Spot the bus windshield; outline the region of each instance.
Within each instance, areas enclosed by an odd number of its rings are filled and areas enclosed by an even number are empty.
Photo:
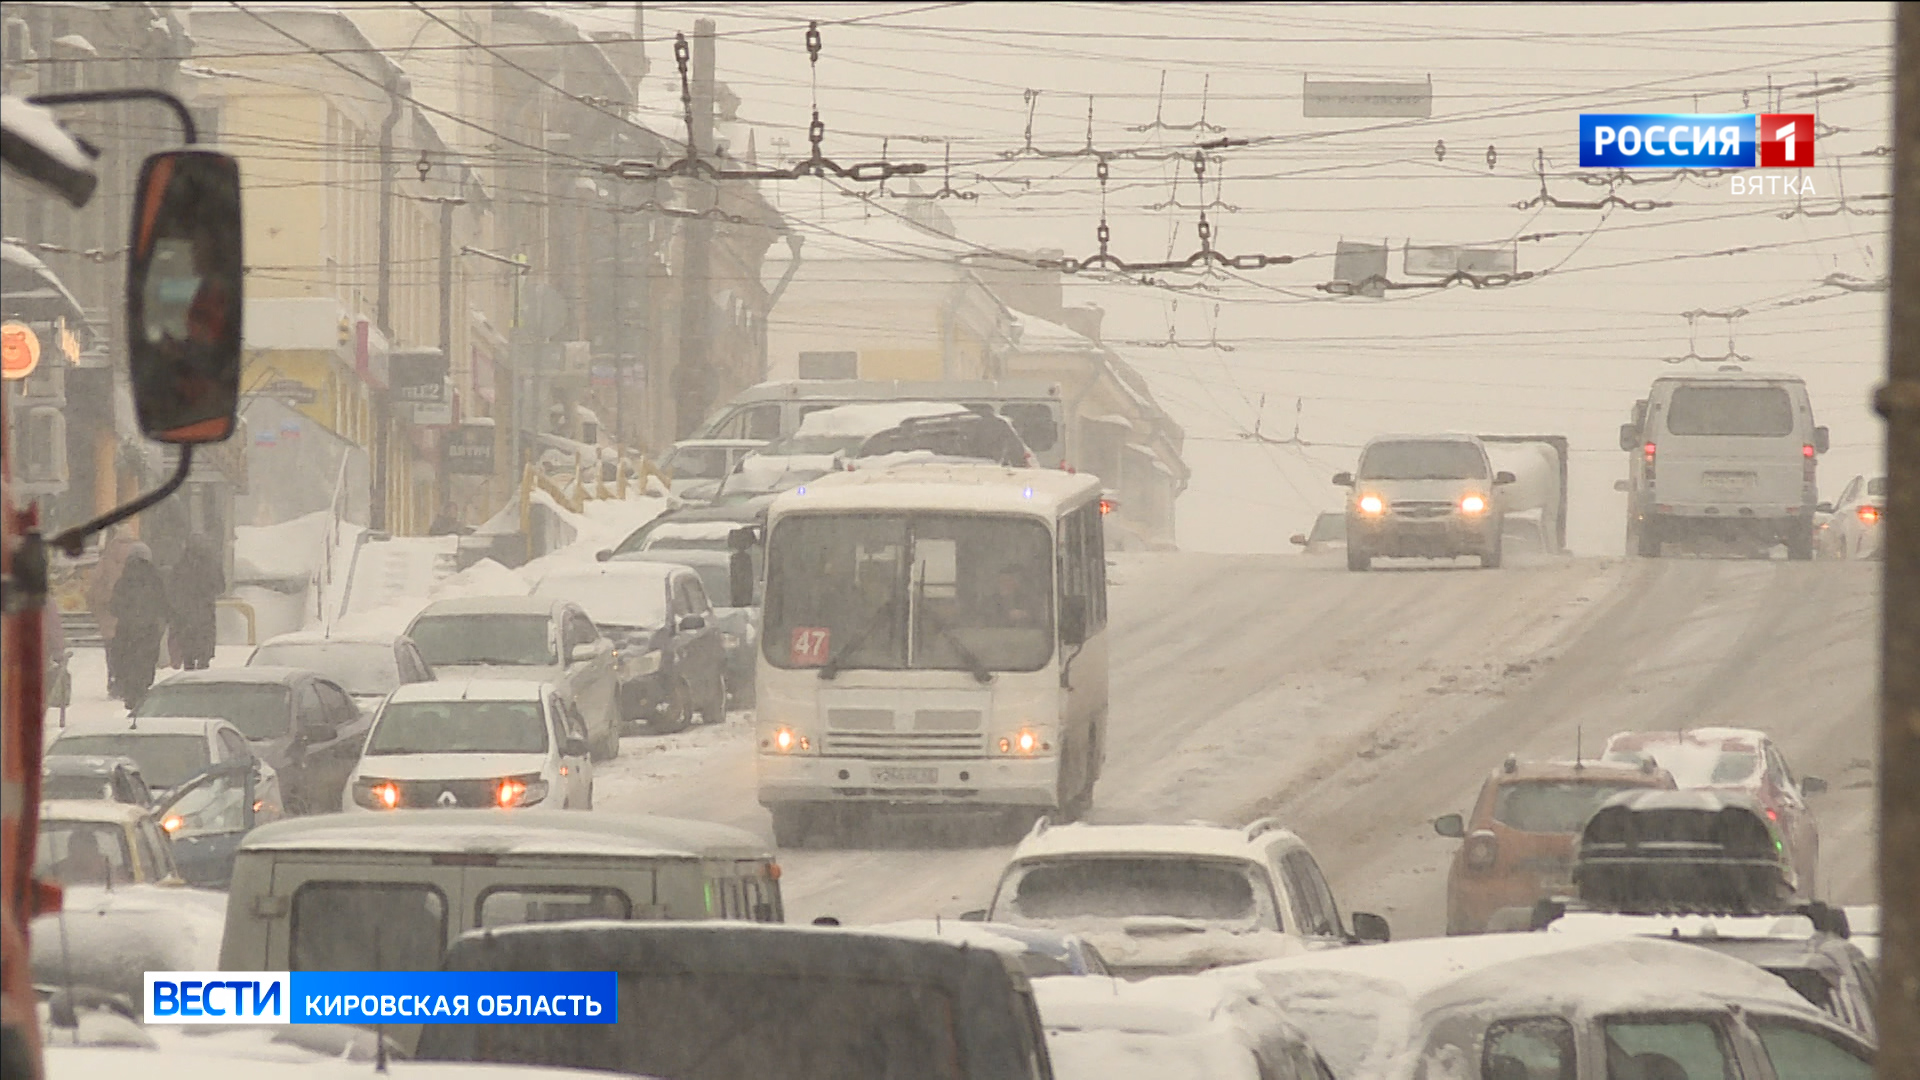
[[[888,670],[1035,671],[1052,657],[1052,544],[1048,529],[1037,519],[1007,515],[875,512],[792,516],[778,524],[768,545],[764,648],[768,662],[780,668],[824,667]]]

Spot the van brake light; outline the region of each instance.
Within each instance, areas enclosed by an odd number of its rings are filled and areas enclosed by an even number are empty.
[[[1804,458],[1811,459],[1816,456],[1816,450],[1814,446],[1810,444],[1803,444],[1802,452]]]
[[[1650,463],[1654,461],[1656,456],[1656,444],[1652,442],[1647,442],[1643,448],[1644,457],[1646,461]]]

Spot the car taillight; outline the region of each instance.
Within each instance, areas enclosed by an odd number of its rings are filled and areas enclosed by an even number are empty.
[[[1806,482],[1811,484],[1815,478],[1817,465],[1815,448],[1809,444],[1803,446],[1803,475]]]
[[[1870,505],[1862,505],[1857,510],[1857,515],[1860,521],[1867,525],[1872,525],[1877,523],[1881,516],[1881,511],[1877,508]]]
[[[1655,478],[1657,446],[1652,442],[1646,442],[1643,448],[1644,467],[1646,479],[1650,482]]]
[[[1471,870],[1485,870],[1491,868],[1497,860],[1498,850],[1497,840],[1491,833],[1480,831],[1469,837],[1464,846],[1464,861]]]
[[[1803,457],[1809,459],[1816,457],[1816,448],[1810,444],[1804,444],[1802,449]]]

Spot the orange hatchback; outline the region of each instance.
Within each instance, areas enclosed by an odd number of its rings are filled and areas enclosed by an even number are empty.
[[[1433,821],[1440,836],[1465,840],[1455,855],[1449,871],[1447,933],[1452,935],[1529,929],[1532,907],[1539,900],[1572,891],[1571,870],[1577,839],[1588,818],[1610,797],[1624,790],[1676,787],[1671,775],[1649,762],[1639,766],[1599,762],[1521,762],[1511,755],[1488,778],[1469,817],[1451,813]]]

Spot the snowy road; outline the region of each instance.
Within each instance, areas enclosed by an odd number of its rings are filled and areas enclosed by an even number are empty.
[[[1872,769],[1878,567],[1862,565],[1698,561],[1542,560],[1493,573],[1464,569],[1394,569],[1356,576],[1329,562],[1285,556],[1124,556],[1114,571],[1111,747],[1090,820],[1098,822],[1205,819],[1235,823],[1272,812],[1300,832],[1319,855],[1346,907],[1386,914],[1401,937],[1441,931],[1445,869],[1453,844],[1431,833],[1431,817],[1468,807],[1486,772],[1507,754],[1571,757],[1579,728],[1591,753],[1616,729],[1721,724],[1762,727],[1778,738],[1797,772],[1827,777],[1834,791],[1812,800],[1823,825],[1822,892],[1849,904],[1872,900]],[[829,913],[854,922],[960,912],[983,904],[1007,849],[966,846],[966,838],[915,829],[881,837],[877,850],[783,852],[790,919]],[[598,779],[598,805],[720,820],[769,834],[769,820],[753,799],[753,765],[744,716],[729,725],[658,740],[635,739]]]

